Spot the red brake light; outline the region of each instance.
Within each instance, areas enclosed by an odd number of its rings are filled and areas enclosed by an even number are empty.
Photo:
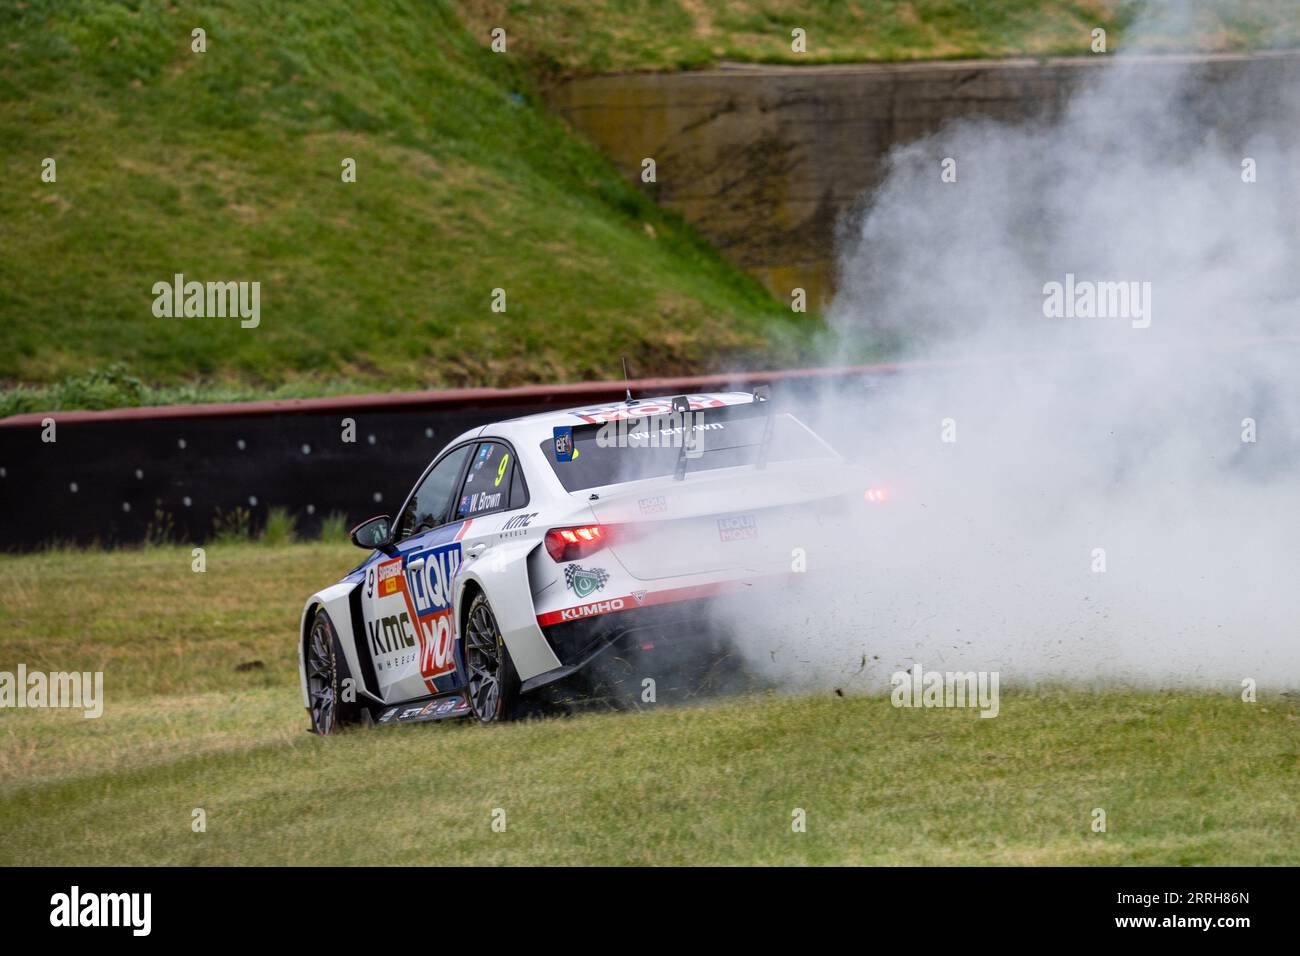
[[[554,561],[559,562],[573,561],[598,550],[606,545],[608,538],[607,529],[599,525],[587,525],[549,530],[545,537],[546,548]]]

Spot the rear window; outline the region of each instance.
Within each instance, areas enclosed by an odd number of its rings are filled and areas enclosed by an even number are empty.
[[[597,425],[580,425],[572,428],[572,460],[560,460],[553,437],[542,442],[540,447],[562,485],[569,492],[618,483],[673,475],[681,458],[683,442],[687,444],[686,475],[721,468],[755,465],[768,417],[765,406],[745,405],[691,412],[687,426],[671,416],[658,416]],[[835,452],[798,420],[785,412],[772,415],[772,434],[767,447],[767,461],[837,458]]]

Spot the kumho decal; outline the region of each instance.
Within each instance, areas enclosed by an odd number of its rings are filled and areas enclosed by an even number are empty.
[[[421,676],[428,682],[455,669],[455,639],[452,613],[454,579],[461,563],[461,547],[458,541],[426,550],[412,553],[408,558],[406,574],[408,591],[417,612]]]
[[[626,602],[621,598],[616,598],[611,600],[565,609],[561,613],[561,621],[568,621],[623,610]]]

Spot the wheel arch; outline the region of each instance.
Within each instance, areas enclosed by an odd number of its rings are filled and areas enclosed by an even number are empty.
[[[304,609],[299,628],[298,653],[300,688],[303,696],[304,706],[310,709],[310,696],[308,686],[306,670],[306,663],[307,643],[310,638],[311,630],[316,614],[324,606],[315,598],[309,600]]]
[[[458,606],[457,610],[458,638],[463,628],[464,614],[473,598],[466,590],[473,584],[487,597],[515,667],[523,680],[558,667],[560,663],[538,627],[527,560],[530,554],[541,546],[537,540],[495,542],[489,557],[478,557],[462,565],[457,587]]]
[[[463,652],[463,635],[467,625],[469,608],[477,595],[482,594],[486,595],[486,591],[481,582],[476,578],[471,577],[465,580],[459,590],[456,606],[456,637],[462,644],[462,654]]]
[[[316,613],[322,610],[326,613],[340,641],[349,670],[354,675],[360,673],[354,642],[348,638],[354,633],[350,597],[361,582],[345,580],[311,595],[304,604],[297,641],[300,683],[304,707],[311,708],[306,671],[306,645]]]

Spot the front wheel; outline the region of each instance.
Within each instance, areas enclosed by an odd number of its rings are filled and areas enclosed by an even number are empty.
[[[517,712],[520,682],[486,597],[481,592],[472,601],[466,618],[465,647],[466,666],[469,673],[469,698],[473,712],[480,722],[486,724],[511,719]]]
[[[361,718],[362,706],[355,701],[355,689],[350,682],[350,675],[332,624],[324,609],[318,609],[313,622],[306,649],[306,663],[311,731],[321,735],[334,733],[345,724],[354,722]]]

